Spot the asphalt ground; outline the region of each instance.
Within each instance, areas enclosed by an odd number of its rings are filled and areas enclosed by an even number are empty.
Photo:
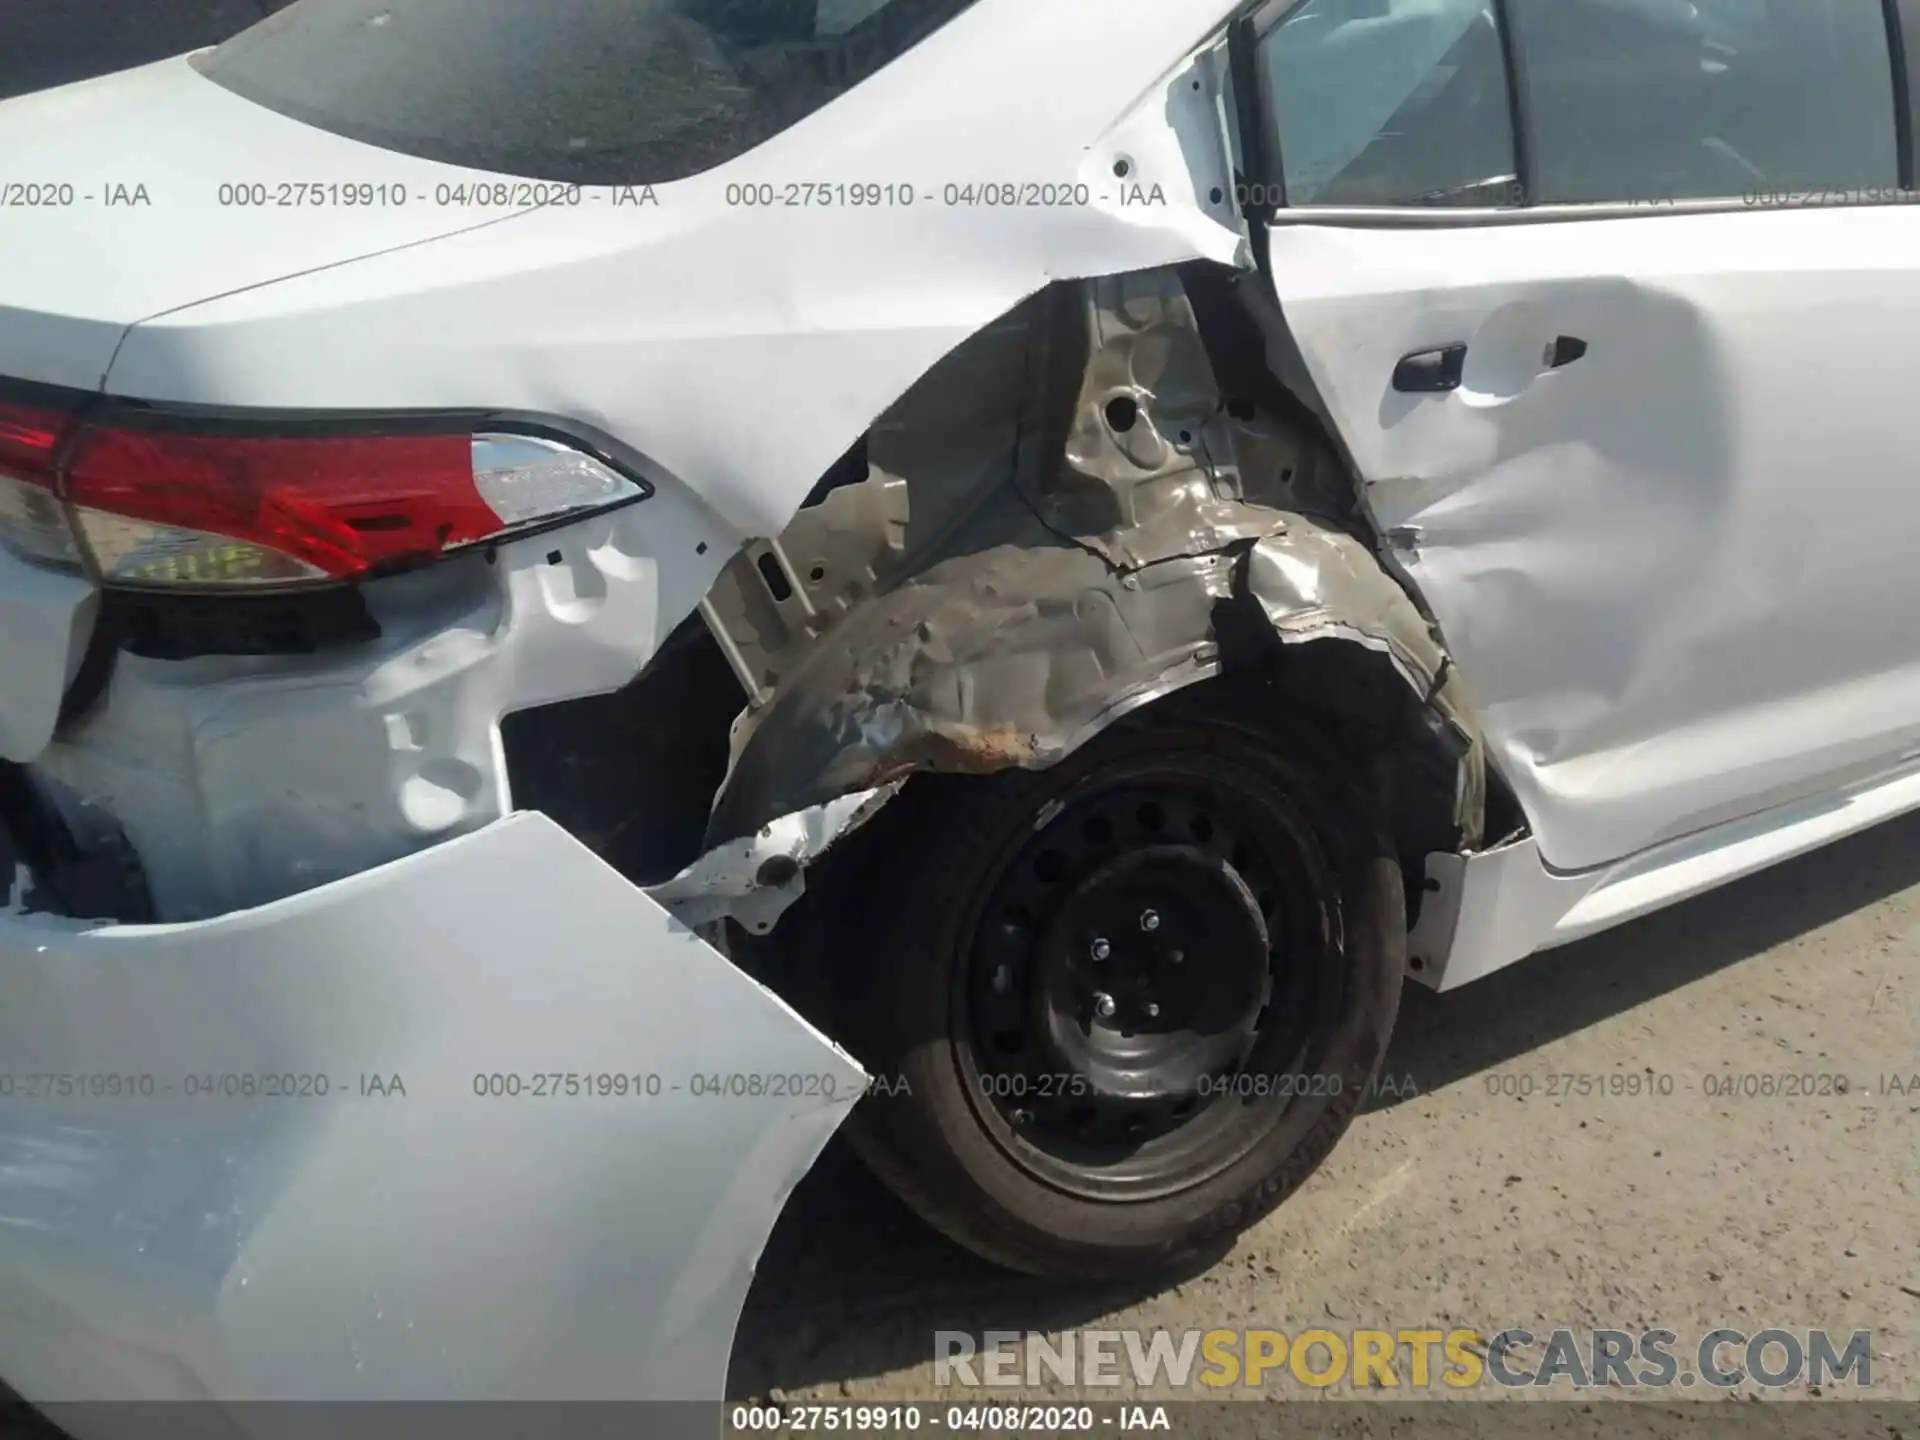
[[[1805,1400],[1818,1407],[1820,1431],[1860,1398],[1893,1402],[1892,1418],[1861,1433],[1920,1437],[1920,943],[1920,816],[1903,818],[1619,929],[1538,956],[1444,996],[1410,986],[1379,1094],[1322,1170],[1213,1268],[1170,1285],[1083,1289],[998,1273],[924,1228],[836,1147],[801,1185],[772,1238],[739,1331],[730,1386],[736,1399],[835,1403],[1108,1400],[1120,1392],[1048,1383],[989,1393],[935,1385],[935,1331],[1062,1331],[1355,1328],[1569,1331],[1671,1329],[1682,1359],[1713,1329],[1870,1332],[1871,1384],[1767,1389],[1749,1381],[1725,1393],[1743,1400]],[[1512,1397],[1495,1386],[1414,1391],[1403,1387],[1306,1386],[1285,1372],[1221,1392],[1237,1400],[1309,1403]],[[1668,1422],[1648,1408],[1633,1413],[1647,1434],[1690,1434],[1712,1386],[1579,1392],[1559,1381],[1524,1394],[1600,1409],[1626,1398],[1685,1403]],[[1508,1367],[1523,1372],[1542,1355],[1538,1344]]]

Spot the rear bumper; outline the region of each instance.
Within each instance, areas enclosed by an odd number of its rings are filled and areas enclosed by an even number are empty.
[[[843,1053],[549,820],[524,813],[396,863],[263,907],[192,925],[99,928],[5,910],[11,866],[0,877],[0,1377],[34,1403],[201,1400],[209,1422],[258,1432],[245,1401],[720,1400],[736,1321],[759,1252],[788,1194],[857,1099],[865,1077]],[[90,1404],[64,1424],[114,1434],[117,1408]]]
[[[87,580],[29,565],[0,546],[0,613],[7,617],[0,627],[0,675],[7,678],[0,690],[0,760],[31,761],[44,750],[54,734],[63,699],[87,649],[98,607],[98,594]],[[0,877],[0,889],[4,888],[8,876]]]

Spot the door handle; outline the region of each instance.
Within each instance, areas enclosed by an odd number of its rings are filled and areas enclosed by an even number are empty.
[[[1407,354],[1397,363],[1392,378],[1392,389],[1405,393],[1441,393],[1458,389],[1462,382],[1468,347],[1464,344],[1455,344],[1441,348]]]
[[[1588,344],[1584,339],[1562,334],[1549,344],[1543,358],[1548,369],[1556,369],[1571,364],[1585,356],[1589,348]]]

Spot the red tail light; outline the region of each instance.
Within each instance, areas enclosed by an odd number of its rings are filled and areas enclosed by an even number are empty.
[[[55,496],[55,459],[60,445],[71,428],[72,415],[48,409],[0,402],[0,544],[30,560],[63,568],[77,568],[79,556],[72,532]]]
[[[48,410],[0,402],[0,470],[24,478],[42,476],[51,481],[55,453],[71,422],[71,416]]]
[[[450,551],[642,496],[645,489],[579,448],[535,436],[450,429],[439,433],[264,433],[231,427],[183,429],[178,421],[86,424],[54,479],[52,459],[65,437],[63,417],[0,405],[0,541],[33,559],[55,563],[84,561],[102,582],[146,586],[233,587],[345,581],[439,557]],[[39,501],[5,488],[10,473],[35,487]]]
[[[106,578],[155,580],[165,574],[117,574],[134,550],[147,549],[149,561],[219,554],[229,580],[351,579],[397,563],[432,557],[499,532],[503,526],[474,489],[470,434],[360,438],[219,437],[107,428],[85,430],[66,472],[65,495]],[[234,565],[244,552],[197,542],[199,536],[221,537],[252,548],[251,564]],[[176,578],[215,581],[222,575],[203,573]],[[153,527],[180,532],[171,542]]]

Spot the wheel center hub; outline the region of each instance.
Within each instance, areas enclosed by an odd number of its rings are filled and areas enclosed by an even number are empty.
[[[1207,1075],[1230,1068],[1250,1047],[1271,990],[1270,930],[1252,891],[1230,861],[1192,845],[1165,844],[1131,850],[1088,874],[1061,902],[1040,948],[1039,1022],[1065,1070],[1085,1080],[1098,1095],[1132,1099],[1193,1093]]]

